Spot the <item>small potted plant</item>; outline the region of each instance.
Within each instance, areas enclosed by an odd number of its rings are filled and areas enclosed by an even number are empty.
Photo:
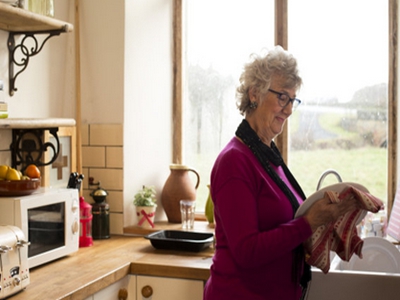
[[[136,211],[138,222],[138,226],[145,228],[154,228],[154,220],[156,208],[157,207],[156,202],[156,192],[154,186],[144,186],[139,192],[135,194],[134,198],[133,203],[136,207]]]

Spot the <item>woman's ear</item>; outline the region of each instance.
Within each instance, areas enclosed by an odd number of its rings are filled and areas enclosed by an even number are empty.
[[[257,100],[256,89],[255,87],[251,87],[250,89],[249,87],[248,95],[251,102],[253,102]]]

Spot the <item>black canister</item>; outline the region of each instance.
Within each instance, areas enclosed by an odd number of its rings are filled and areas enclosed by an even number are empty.
[[[92,222],[92,235],[93,239],[105,239],[110,238],[110,219],[109,212],[110,208],[108,203],[106,203],[106,197],[109,193],[100,187],[91,193],[91,195],[96,202],[92,205],[92,213],[93,217]]]
[[[92,235],[93,239],[105,239],[110,238],[110,229],[109,208],[109,204],[105,202],[101,202],[103,203],[96,203],[92,204],[92,212],[93,216],[92,223]]]

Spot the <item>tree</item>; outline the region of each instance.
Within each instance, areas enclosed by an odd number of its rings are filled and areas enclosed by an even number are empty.
[[[195,111],[192,122],[196,122],[197,126],[196,149],[197,153],[201,153],[201,143],[202,127],[203,121],[211,122],[215,127],[217,132],[221,135],[222,122],[223,102],[224,95],[226,91],[233,83],[232,76],[224,77],[210,66],[206,69],[198,65],[189,65],[188,72],[189,100],[192,110]],[[212,116],[210,120],[203,120],[203,118],[208,115]]]
[[[387,93],[388,89],[386,83],[377,84],[372,86],[367,86],[355,92],[352,99],[348,104],[355,107],[362,108],[360,107],[369,108],[380,108],[387,109]]]

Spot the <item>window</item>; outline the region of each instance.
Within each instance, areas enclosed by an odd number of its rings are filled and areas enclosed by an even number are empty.
[[[275,13],[274,1],[255,0],[232,1],[192,0],[183,2],[183,37],[185,53],[183,61],[182,123],[183,131],[182,152],[183,162],[200,172],[201,180],[198,194],[198,211],[203,208],[207,197],[210,172],[216,156],[233,135],[242,117],[236,108],[235,89],[244,63],[248,60],[251,53],[258,53],[275,45],[275,40],[287,33],[289,50],[297,57],[304,84],[298,95],[303,102],[290,119],[288,129],[288,141],[284,140],[283,148],[288,147],[288,164],[308,196],[315,191],[319,177],[324,170],[332,168],[337,170],[345,181],[358,182],[368,187],[370,192],[384,199],[393,199],[395,177],[387,176],[394,164],[389,154],[395,146],[387,130],[395,127],[395,122],[389,118],[391,93],[389,86],[397,79],[390,72],[389,58],[388,3],[384,1],[361,0],[321,2],[317,0],[288,0],[288,26],[276,36],[274,27]],[[336,182],[336,178],[327,176],[323,186]],[[395,5],[395,0],[389,0],[389,5]]]
[[[388,1],[358,0],[337,0],[331,1],[305,0],[301,1],[289,0],[288,7],[288,33],[289,49],[298,59],[300,71],[304,84],[297,96],[304,102],[292,116],[289,122],[289,166],[308,196],[314,192],[320,175],[327,169],[335,169],[341,176],[344,181],[360,183],[368,188],[372,194],[385,201],[387,197],[387,168],[388,164],[387,147],[388,135],[387,131],[388,85]],[[324,185],[337,182],[336,176],[327,176]]]
[[[208,187],[211,169],[217,156],[226,143],[233,137],[236,129],[243,117],[239,113],[236,107],[235,90],[244,63],[248,60],[251,53],[258,53],[264,48],[274,46],[274,34],[273,30],[274,14],[273,1],[257,0],[236,1],[224,0],[191,0],[184,2],[186,6],[186,25],[184,34],[187,53],[184,63],[184,69],[187,76],[183,96],[183,124],[184,132],[183,137],[184,163],[197,170],[200,175],[200,185],[197,192],[197,210],[203,210],[209,192]]]

